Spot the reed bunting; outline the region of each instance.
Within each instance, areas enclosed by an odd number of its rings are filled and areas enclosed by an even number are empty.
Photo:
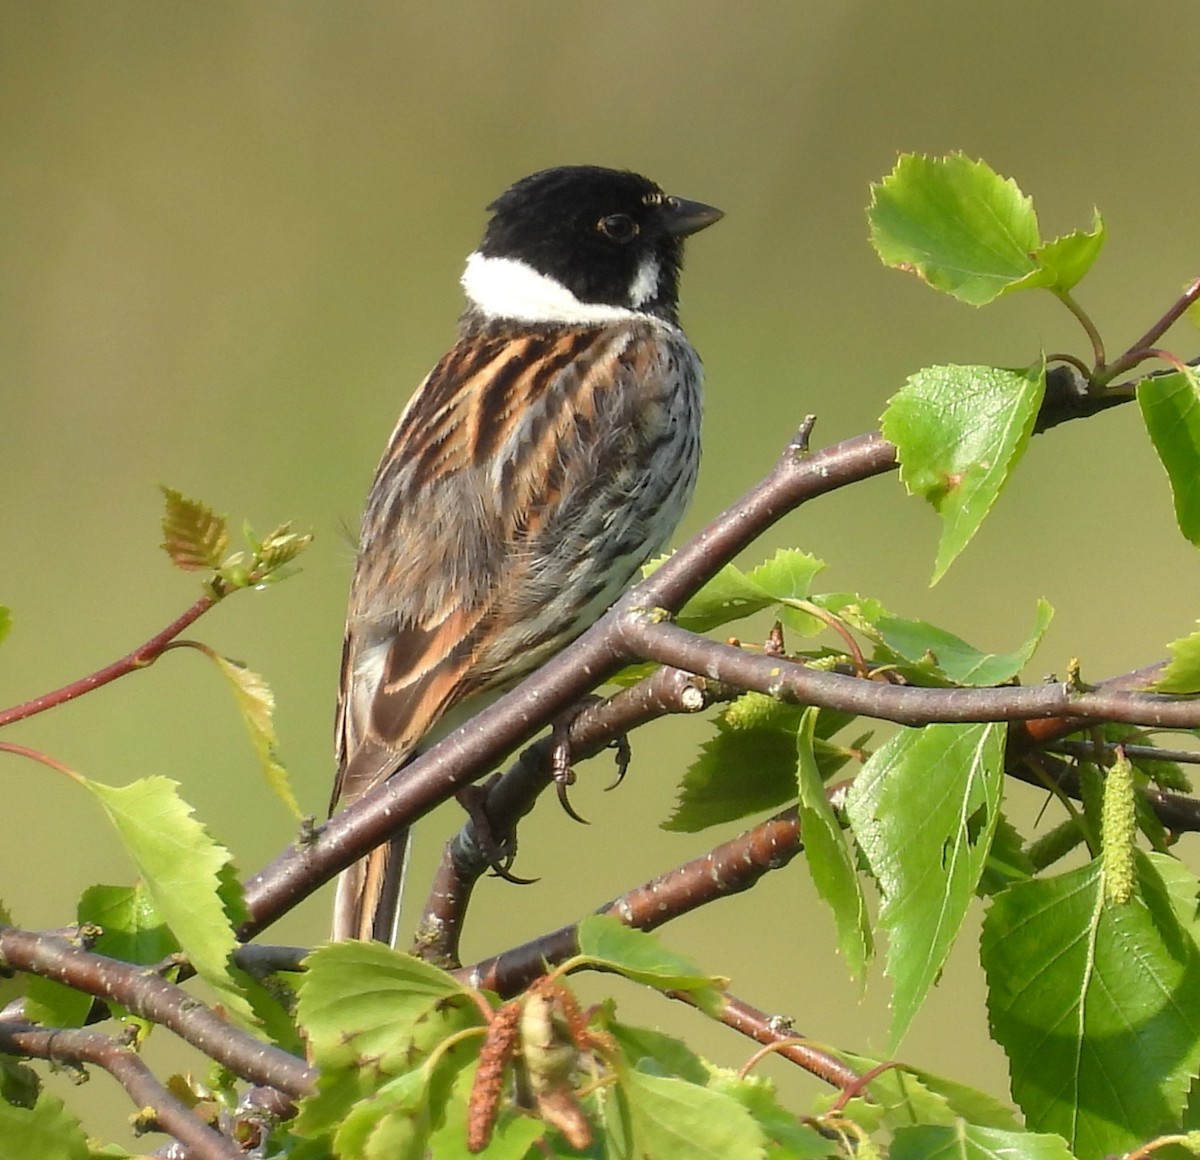
[[[338,769],[331,808],[354,801],[388,777],[397,776],[442,716],[475,695],[513,683],[567,644],[601,615],[673,532],[690,499],[698,468],[702,367],[677,320],[682,240],[723,216],[714,207],[668,195],[650,180],[630,172],[574,165],[546,170],[519,181],[490,205],[490,222],[461,279],[468,302],[454,345],[422,383],[398,420],[368,495],[346,626],[336,731]],[[333,937],[392,940],[408,843],[407,830],[343,873],[336,894]]]

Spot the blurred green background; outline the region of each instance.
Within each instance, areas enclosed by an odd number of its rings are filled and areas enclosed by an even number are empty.
[[[866,241],[867,187],[908,150],[981,156],[1035,197],[1046,237],[1088,224],[1098,205],[1112,233],[1098,269],[1079,291],[1116,352],[1147,327],[1198,269],[1193,47],[1200,42],[1200,8],[1176,2],[851,2],[369,3],[360,0],[0,2],[0,598],[17,621],[0,661],[0,703],[19,701],[89,672],[140,643],[192,601],[196,587],[159,553],[160,481],[264,530],[287,518],[317,535],[300,576],[271,591],[240,595],[203,620],[192,634],[263,672],[277,693],[280,741],[305,809],[322,813],[332,773],[330,738],[343,612],[360,504],[395,413],[453,336],[461,263],[480,235],[486,203],[514,179],[546,165],[585,162],[640,169],[674,192],[724,207],[727,219],[691,244],[684,284],[684,320],[709,370],[704,472],[683,537],[763,475],[806,412],[818,414],[817,443],[868,431],[905,375],[933,361],[1028,363],[1043,350],[1086,350],[1077,326],[1052,300],[1023,295],[978,313],[879,266]],[[793,544],[827,559],[826,590],[856,589],[996,650],[1021,640],[1043,595],[1058,614],[1031,678],[1080,658],[1090,679],[1152,661],[1195,620],[1196,559],[1174,530],[1164,480],[1130,407],[1039,438],[992,520],[938,588],[928,589],[936,522],[889,477],[830,498],[787,520],[747,560]],[[167,773],[249,874],[292,837],[292,824],[261,781],[225,687],[198,654],[174,653],[156,667],[7,733],[109,783]],[[677,779],[705,729],[691,720],[642,731],[627,783],[607,795],[608,765],[584,766],[576,805],[594,824],[580,828],[548,800],[526,824],[517,872],[541,880],[524,890],[493,881],[481,889],[465,952],[474,957],[563,922],[726,837],[663,835]],[[877,974],[860,1004],[799,862],[753,891],[672,926],[663,937],[814,1038],[867,1052],[885,1049],[887,985]],[[127,881],[132,873],[96,808],[67,780],[17,758],[1,758],[6,826],[0,854],[0,894],[23,925],[60,926],[88,883]],[[1005,1093],[1004,1060],[988,1043],[970,932],[902,1052],[908,1060]],[[723,1064],[743,1061],[746,1043],[627,989],[621,1012],[684,1034]],[[414,875],[425,875],[460,815],[450,808],[419,829]],[[281,941],[317,941],[327,922],[324,895],[270,933]],[[87,1097],[117,1124],[127,1107],[104,1078]],[[777,1063],[767,1070],[804,1099],[795,1070]],[[1190,355],[1196,339],[1181,326],[1175,348]]]

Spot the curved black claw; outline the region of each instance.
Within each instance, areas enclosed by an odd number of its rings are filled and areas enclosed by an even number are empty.
[[[622,733],[609,742],[607,747],[616,751],[615,761],[617,768],[616,780],[604,788],[606,792],[616,789],[623,781],[628,771],[632,755],[631,747],[626,734]]]
[[[569,800],[569,788],[574,784],[576,779],[571,761],[572,757],[569,738],[570,726],[576,713],[570,715],[554,723],[551,734],[551,772],[560,804],[569,817],[584,825],[591,824],[575,810]]]
[[[569,786],[574,783],[573,771],[570,780],[556,781],[556,790],[561,807],[570,818],[584,825],[590,825],[589,821],[578,813],[571,804],[569,798]]]
[[[535,884],[541,878],[526,878],[515,875],[508,870],[506,865],[499,863],[492,863],[490,868],[492,875],[510,883],[523,886]]]

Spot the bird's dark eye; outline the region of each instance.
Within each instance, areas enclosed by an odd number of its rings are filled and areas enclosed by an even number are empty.
[[[600,219],[596,226],[597,230],[612,240],[623,243],[629,241],[639,233],[639,226],[631,217],[625,214],[615,214]]]

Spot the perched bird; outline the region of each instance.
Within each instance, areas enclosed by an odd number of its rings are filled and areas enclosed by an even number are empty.
[[[492,217],[461,278],[468,302],[454,345],[424,380],[398,420],[367,499],[347,618],[336,729],[337,775],[330,809],[354,801],[402,768],[444,714],[479,693],[511,684],[571,641],[603,613],[674,530],[690,499],[698,470],[702,367],[677,320],[682,240],[720,219],[721,210],[666,194],[642,175],[596,167],[550,168],[517,182],[488,207]],[[333,937],[392,940],[409,834],[404,832],[343,873],[336,894]]]

